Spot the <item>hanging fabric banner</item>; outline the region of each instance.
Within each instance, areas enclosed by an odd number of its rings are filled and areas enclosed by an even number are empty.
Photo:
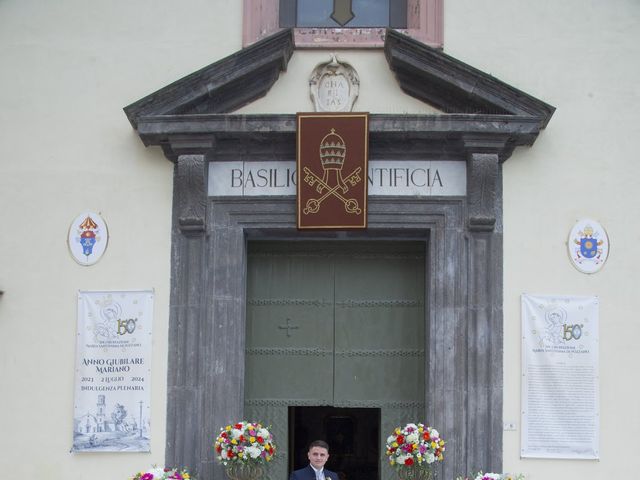
[[[367,225],[368,123],[368,113],[297,113],[297,229],[364,229]]]
[[[154,295],[152,290],[136,291],[79,291],[75,379],[74,434],[72,452],[150,452],[150,407],[151,343]]]
[[[599,304],[597,296],[548,296],[523,294],[522,299],[522,420],[521,457],[541,458],[599,459]]]

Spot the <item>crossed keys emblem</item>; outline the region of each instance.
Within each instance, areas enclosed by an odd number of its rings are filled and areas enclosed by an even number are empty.
[[[304,214],[314,214],[318,212],[322,203],[328,198],[332,196],[343,202],[346,213],[359,215],[362,211],[358,202],[355,198],[347,198],[343,195],[349,191],[349,186],[356,186],[361,180],[361,167],[357,167],[354,171],[345,178],[341,177],[347,151],[347,146],[342,137],[333,129],[320,141],[319,154],[320,160],[323,170],[322,178],[307,167],[302,168],[305,174],[304,181],[311,187],[315,186],[317,192],[322,195],[318,198],[309,198],[303,210]]]
[[[341,189],[344,194],[348,191],[347,183],[354,186],[361,181],[360,173],[362,168],[358,167],[342,181],[342,186],[339,181],[334,187],[330,187],[326,182],[314,173],[308,167],[304,167],[305,176],[304,181],[312,187],[317,183],[316,190],[321,194],[326,191],[322,196],[316,199],[312,198],[308,199],[303,210],[304,214],[317,213],[323,201],[330,196],[334,196],[343,202],[346,212],[351,213],[360,214],[362,210],[360,208],[357,200],[353,198],[346,198],[337,191]]]

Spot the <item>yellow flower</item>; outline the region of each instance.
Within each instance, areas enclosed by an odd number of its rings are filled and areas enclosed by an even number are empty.
[[[231,442],[233,445],[237,445],[237,443],[238,443],[236,439],[232,439]]]
[[[413,444],[412,447],[413,450],[415,450],[419,447],[418,446],[417,444]]]
[[[227,425],[225,428],[226,431],[230,431],[232,429],[231,425]]]
[[[435,447],[436,449],[438,445],[437,444],[434,440],[432,443],[431,441],[431,447],[435,449]]]
[[[439,446],[444,446],[445,442],[442,440],[440,440],[439,444],[441,445]]]
[[[256,438],[252,436],[250,438],[250,442],[252,443],[256,442]]]
[[[182,473],[182,476],[184,480],[188,480],[190,479],[190,475],[189,474],[185,472],[186,473]]]
[[[419,432],[422,433],[423,433],[424,430],[422,426],[421,425],[418,429]]]
[[[401,431],[400,428],[396,428],[395,431],[396,434],[399,435],[400,435]]]
[[[243,458],[244,455],[243,452],[240,452],[237,454],[239,458]]]
[[[396,448],[398,447],[398,443],[397,442],[393,442],[392,445],[392,447]]]
[[[391,466],[392,465],[396,464],[395,463],[395,462],[392,458],[390,461]]]

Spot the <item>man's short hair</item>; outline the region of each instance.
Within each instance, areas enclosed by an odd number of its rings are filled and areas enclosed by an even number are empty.
[[[322,440],[316,440],[312,442],[311,442],[308,447],[308,451],[309,451],[314,447],[319,447],[325,449],[329,452],[329,447],[328,443]]]

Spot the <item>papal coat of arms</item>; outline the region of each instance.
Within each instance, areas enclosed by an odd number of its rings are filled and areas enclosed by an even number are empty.
[[[597,221],[586,219],[578,222],[573,228],[570,234],[568,242],[569,253],[573,264],[579,270],[584,273],[595,273],[603,266],[608,256],[609,248],[609,241],[605,230]]]
[[[298,114],[298,152],[297,159],[298,183],[298,228],[327,229],[341,229],[366,228],[368,129],[368,114]]]

